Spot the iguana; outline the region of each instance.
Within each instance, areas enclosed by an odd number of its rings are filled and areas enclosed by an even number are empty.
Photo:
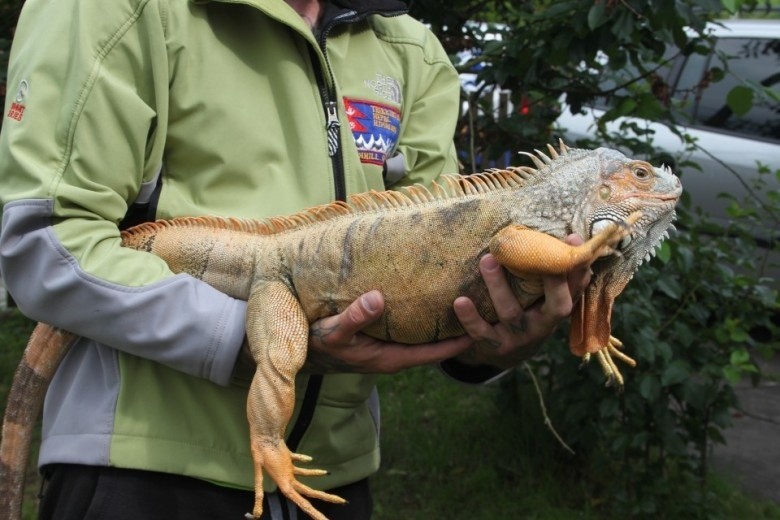
[[[295,475],[320,475],[324,472],[293,466],[310,458],[289,451],[282,435],[294,409],[294,378],[306,360],[309,323],[341,311],[365,291],[380,289],[387,305],[383,317],[364,332],[377,338],[412,344],[457,336],[464,332],[451,306],[458,295],[470,296],[488,322],[498,319],[478,270],[479,257],[490,251],[509,272],[511,286],[523,308],[542,297],[540,275],[564,273],[594,261],[592,281],[573,311],[569,348],[580,357],[596,356],[609,381],[624,383],[612,357],[634,364],[610,333],[611,305],[641,263],[668,234],[682,187],[668,168],[657,168],[609,149],[585,150],[569,148],[562,144],[528,155],[537,167],[522,166],[467,176],[444,176],[429,189],[419,186],[394,191],[353,194],[347,201],[318,206],[290,216],[255,221],[212,217],[187,217],[140,225],[122,233],[123,245],[161,256],[174,272],[189,273],[234,297],[247,300],[247,336],[257,369],[249,390],[247,407],[255,475],[256,501],[250,519],[261,515],[264,470],[284,494],[315,520],[326,520],[308,501],[309,497],[339,503],[340,497],[306,487]],[[4,422],[0,462],[0,517],[18,518],[31,430],[47,385],[74,335],[39,323],[31,337],[14,381]],[[589,239],[575,248],[561,240],[572,232]]]

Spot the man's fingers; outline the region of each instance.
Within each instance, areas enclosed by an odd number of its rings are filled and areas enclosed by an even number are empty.
[[[453,306],[454,311],[465,331],[467,335],[475,340],[493,340],[495,335],[494,327],[482,318],[472,300],[466,297],[459,297],[454,301]]]
[[[503,269],[497,261],[490,253],[481,258],[479,266],[480,272],[488,290],[491,300],[498,315],[500,321],[514,327],[522,317],[523,311],[507,280],[506,276]]]
[[[570,315],[573,307],[573,301],[569,286],[569,282],[567,276],[554,276],[550,275],[542,278],[544,289],[545,298],[541,309],[541,313],[546,322],[543,326],[551,332],[555,328],[560,321]]]
[[[343,311],[339,314],[322,319],[312,324],[312,338],[326,344],[341,344],[350,342],[352,338],[365,327],[378,319],[384,311],[384,299],[379,291],[372,291],[364,294],[352,303]]]

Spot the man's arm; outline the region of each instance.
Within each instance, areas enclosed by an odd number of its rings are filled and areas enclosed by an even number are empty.
[[[60,2],[28,2],[18,23],[9,70],[9,85],[28,84],[25,115],[17,120],[5,119],[0,137],[0,203],[4,204],[3,227],[0,237],[0,264],[8,287],[21,309],[31,317],[141,357],[152,359],[181,371],[227,384],[242,337],[245,304],[218,292],[192,277],[175,276],[160,258],[122,247],[117,223],[145,184],[152,182],[160,168],[168,119],[167,100],[170,77],[164,24],[154,2],[136,4],[121,1],[102,4],[64,0]]]

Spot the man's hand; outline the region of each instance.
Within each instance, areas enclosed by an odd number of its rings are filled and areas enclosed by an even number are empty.
[[[384,373],[391,374],[410,367],[434,363],[459,355],[475,342],[470,336],[464,336],[426,344],[408,345],[379,340],[360,333],[363,328],[377,320],[384,311],[384,299],[379,291],[372,291],[363,295],[340,314],[318,320],[311,325],[308,357],[303,371],[313,373]]]
[[[535,354],[538,348],[554,331],[561,321],[570,315],[574,302],[579,299],[590,281],[590,266],[570,272],[567,276],[543,276],[544,300],[524,310],[520,306],[512,292],[503,269],[489,253],[481,259],[480,270],[499,318],[499,323],[491,324],[482,319],[472,301],[464,296],[454,301],[454,310],[465,330],[477,342],[473,348],[458,356],[457,360],[465,364],[485,364],[504,369],[512,368]],[[570,235],[565,241],[571,245],[580,245],[584,241],[579,235]]]

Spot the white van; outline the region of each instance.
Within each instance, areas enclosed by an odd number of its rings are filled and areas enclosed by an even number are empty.
[[[679,99],[687,92],[685,109],[690,119],[681,129],[695,140],[696,148],[687,151],[684,141],[665,125],[644,120],[624,118],[607,123],[608,131],[625,132],[621,123],[632,122],[654,131],[651,139],[654,146],[664,152],[665,157],[679,159],[673,168],[687,160],[700,164],[701,170],[681,167],[683,187],[690,196],[693,206],[700,208],[717,222],[726,225],[728,221],[726,209],[729,202],[718,195],[726,192],[741,200],[748,194],[757,175],[759,162],[774,172],[780,169],[780,20],[750,20],[736,19],[723,21],[710,25],[707,30],[716,38],[716,54],[707,56],[698,54],[677,57],[660,72],[669,88],[672,99]],[[577,139],[594,137],[595,122],[608,107],[597,105],[584,109],[582,114],[572,115],[566,106],[557,122],[558,130],[567,142],[574,143]],[[770,91],[763,99],[755,98],[751,111],[739,116],[733,113],[726,103],[727,96],[733,87],[750,83],[761,85]],[[690,96],[691,89],[700,84],[710,68],[719,66],[718,52],[729,57],[729,71],[723,79],[697,91],[699,95]],[[776,240],[780,235],[780,225],[768,221],[765,227],[756,233],[759,240]],[[780,180],[771,174],[769,189],[780,190]],[[762,199],[764,193],[753,193]]]

